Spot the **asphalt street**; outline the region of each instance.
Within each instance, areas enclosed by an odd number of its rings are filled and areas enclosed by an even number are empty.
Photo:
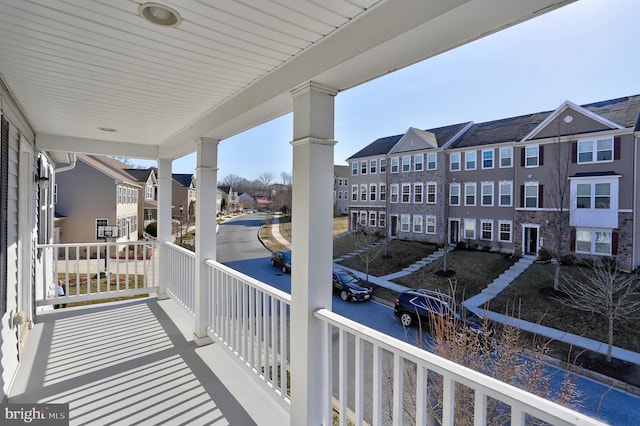
[[[259,228],[266,214],[251,214],[221,224],[218,235],[217,261],[286,292],[291,293],[291,276],[270,265],[269,257],[270,253],[259,241],[257,237]],[[640,414],[640,397],[607,386],[588,378],[580,376],[578,380],[578,387],[582,394],[582,401],[578,410],[601,419],[613,425],[637,425]],[[426,335],[416,337],[416,330],[412,329],[408,331],[403,328],[389,306],[373,301],[358,303],[342,301],[338,296],[334,295],[332,301],[332,311],[401,340],[416,343],[417,338],[428,339]],[[549,372],[554,374],[554,380],[558,382],[562,379],[564,373],[549,365]]]

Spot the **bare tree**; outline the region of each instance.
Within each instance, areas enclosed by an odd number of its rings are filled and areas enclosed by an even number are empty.
[[[553,218],[550,224],[554,237],[554,248],[553,246],[555,260],[554,283],[554,289],[558,291],[560,282],[561,259],[564,257],[565,249],[565,237],[568,221],[568,208],[570,193],[569,177],[570,175],[572,130],[573,128],[570,122],[565,122],[556,117],[556,135],[553,145],[553,166],[547,176],[547,180],[551,190],[547,192],[552,200]]]
[[[263,172],[258,178],[258,180],[261,184],[264,189],[267,189],[270,184],[272,183],[273,179],[273,174],[272,174],[268,172]]]
[[[283,182],[283,185],[286,187],[290,187],[292,183],[292,174],[290,173],[285,172],[281,172],[280,176]]]
[[[223,178],[222,183],[221,181],[222,186],[227,186],[231,187],[236,190],[245,179],[237,175],[233,174],[229,174]]]
[[[593,257],[589,263],[589,267],[581,268],[576,276],[562,273],[561,290],[567,294],[563,297],[557,297],[558,301],[568,307],[601,315],[608,320],[608,345],[606,358],[610,363],[613,343],[615,322],[621,320],[630,320],[640,318],[640,280],[637,274],[629,274],[621,270],[616,260],[611,258]]]
[[[368,281],[369,275],[369,265],[379,256],[383,253],[385,244],[375,245],[381,238],[380,234],[366,227],[362,226],[350,235],[353,241],[360,260],[364,263],[366,276],[366,281]]]

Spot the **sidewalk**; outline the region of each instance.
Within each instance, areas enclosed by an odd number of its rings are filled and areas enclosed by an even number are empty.
[[[521,330],[531,332],[541,336],[606,355],[608,344],[530,322],[518,319],[494,312],[484,310],[483,306],[505,288],[532,264],[536,259],[532,256],[525,256],[491,283],[479,294],[463,302],[466,307],[480,316],[484,316],[486,312],[490,320],[510,325],[518,326]],[[410,288],[389,281],[397,278],[408,275],[439,258],[444,254],[441,249],[430,256],[420,260],[401,271],[381,277],[369,276],[370,283],[398,292],[406,291]],[[612,357],[640,365],[640,353],[613,346],[612,351]],[[281,243],[290,247],[289,243],[280,235],[278,227],[274,226],[272,230],[272,237]],[[337,262],[358,255],[357,251],[333,260]],[[365,280],[367,274],[342,266],[341,267],[351,271]],[[275,219],[274,224],[278,223]]]

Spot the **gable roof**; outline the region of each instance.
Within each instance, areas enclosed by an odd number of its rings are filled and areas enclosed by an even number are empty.
[[[193,174],[172,174],[172,178],[177,182],[184,187],[188,187],[190,186],[193,179]]]
[[[141,183],[146,183],[148,179],[152,172],[155,174],[155,171],[153,167],[149,167],[151,168],[143,169],[139,169],[133,168],[125,169],[125,171],[131,175],[135,180]]]
[[[109,157],[87,154],[78,154],[77,159],[83,162],[119,183],[126,183],[135,186],[139,186],[135,179],[129,173],[124,170],[129,167],[129,166],[124,163]]]
[[[380,138],[369,144],[359,151],[348,158],[347,157],[347,161],[351,159],[361,158],[374,156],[379,155],[386,155],[405,134],[401,134],[399,135],[391,136]]]

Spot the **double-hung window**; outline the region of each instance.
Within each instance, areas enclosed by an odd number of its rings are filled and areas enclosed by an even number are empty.
[[[437,154],[435,153],[428,153],[427,156],[427,170],[436,170],[437,168]]]
[[[391,159],[391,168],[390,172],[393,173],[398,173],[399,169],[399,159],[398,157],[394,157],[392,158]]]
[[[529,146],[525,147],[525,167],[538,167],[539,163],[539,148],[538,144],[533,146]]]
[[[577,191],[577,208],[580,209],[611,209],[611,183],[579,183],[576,185]]]
[[[411,157],[409,156],[403,156],[402,159],[402,172],[410,172],[411,170]]]
[[[536,208],[539,206],[538,191],[538,183],[525,183],[524,188],[524,208]]]
[[[423,184],[421,183],[415,183],[414,186],[414,203],[418,204],[423,202]]]
[[[393,203],[398,203],[399,191],[399,185],[397,184],[392,184],[390,187],[390,202]]]
[[[499,206],[504,207],[512,207],[512,201],[513,185],[512,181],[503,181],[499,183]]]
[[[500,221],[498,222],[499,228],[498,241],[503,242],[511,242],[512,240],[512,222],[510,221]]]
[[[379,197],[380,201],[386,201],[386,184],[380,184],[379,187]]]
[[[367,161],[361,161],[360,166],[361,164],[361,167],[360,174],[364,175],[367,174]]]
[[[459,171],[461,168],[461,155],[460,151],[455,153],[451,153],[450,156],[450,171]]]
[[[379,212],[378,215],[378,226],[384,228],[386,225],[386,213],[382,212]]]
[[[576,252],[603,255],[612,255],[612,234],[611,230],[583,228],[576,228]]]
[[[476,183],[474,182],[466,182],[468,183],[464,183],[465,196],[465,200],[464,205],[467,206],[475,206],[476,204]]]
[[[450,200],[449,201],[451,206],[459,206],[460,204],[460,184],[458,183],[453,183],[455,184],[450,184],[449,195]]]
[[[414,215],[413,218],[413,232],[416,233],[422,233],[423,231],[422,227],[423,225],[423,216],[421,215]]]
[[[481,185],[481,206],[493,206],[493,202],[494,182],[483,182]]]
[[[482,153],[482,169],[490,169],[494,167],[494,151],[495,150],[492,149],[488,150],[483,150]]]
[[[370,212],[369,213],[369,226],[372,227],[376,227],[376,212],[372,212],[374,211]]]
[[[363,184],[360,188],[360,200],[363,201],[367,201],[367,186]]]
[[[502,147],[499,149],[500,161],[500,167],[503,168],[512,167],[513,163],[513,148],[511,147]]]
[[[424,169],[424,154],[418,154],[414,155],[414,171],[423,171]]]
[[[480,221],[481,223],[481,230],[480,239],[489,241],[493,240],[493,220],[486,220],[484,219]]]
[[[357,201],[358,199],[358,186],[356,185],[352,185],[352,195],[351,200],[353,201]]]
[[[351,174],[355,176],[356,175],[358,175],[358,162],[354,162],[352,163],[351,164]]]
[[[369,187],[369,200],[372,201],[376,201],[377,189],[377,185],[375,184],[370,184]]]
[[[402,195],[401,202],[404,203],[409,203],[410,201],[410,193],[411,185],[409,184],[402,184]]]
[[[476,220],[474,219],[464,219],[464,238],[467,239],[475,239],[476,237]]]
[[[436,232],[436,217],[434,216],[426,216],[426,233],[429,234],[435,234]]]
[[[385,158],[383,158],[379,160],[380,169],[380,173],[386,173],[386,169],[387,161]]]
[[[401,231],[405,232],[409,232],[410,230],[410,215],[406,214],[402,214],[404,215],[401,215]]]
[[[377,160],[375,159],[369,161],[369,172],[370,174],[374,174],[377,173]]]
[[[477,152],[475,151],[466,151],[465,154],[465,170],[475,170],[477,167]]]
[[[435,204],[437,200],[437,186],[436,182],[428,182],[427,185],[427,198],[426,200],[427,204]]]

